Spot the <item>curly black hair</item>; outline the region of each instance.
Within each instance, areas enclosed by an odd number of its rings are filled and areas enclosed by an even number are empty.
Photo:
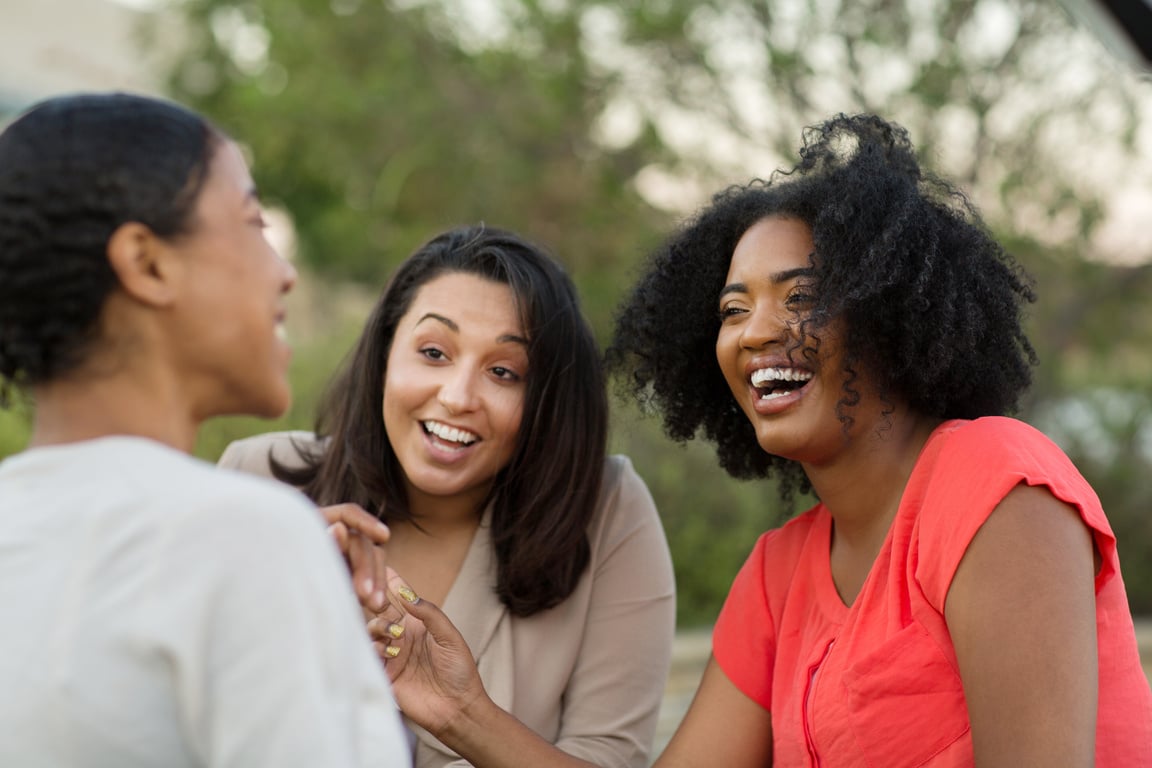
[[[859,394],[853,390],[854,373],[866,369],[887,401],[906,403],[914,412],[943,419],[1001,415],[1014,411],[1029,384],[1036,355],[1022,328],[1024,304],[1035,300],[1031,280],[990,234],[971,202],[953,185],[921,169],[905,129],[873,115],[837,116],[804,132],[800,162],[792,168],[721,192],[652,254],[639,281],[617,311],[614,338],[606,354],[610,369],[626,392],[662,414],[665,432],[680,443],[701,434],[716,446],[721,467],[738,479],[776,477],[785,496],[811,489],[798,463],[763,452],[714,359],[719,323],[716,304],[737,242],[752,225],[771,215],[797,219],[812,228],[815,299],[798,345],[834,320],[843,320],[845,384],[838,411],[846,429]]]
[[[7,402],[11,387],[36,387],[70,371],[82,362],[96,334],[99,315],[117,280],[105,253],[109,239],[119,226],[130,221],[143,223],[160,237],[169,238],[187,232],[212,154],[223,135],[204,118],[176,104],[154,98],[122,93],[94,93],[55,97],[33,106],[0,134],[0,406]]]

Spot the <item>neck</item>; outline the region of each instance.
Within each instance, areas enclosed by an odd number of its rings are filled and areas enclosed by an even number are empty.
[[[417,489],[409,483],[407,489],[408,502],[414,521],[428,533],[436,535],[447,535],[457,531],[473,531],[478,526],[483,513],[483,503],[488,491],[487,487],[464,493],[442,496],[428,494]]]
[[[874,421],[866,428],[850,436],[850,446],[831,464],[819,466],[804,465],[814,490],[833,517],[836,540],[855,548],[877,549],[897,511],[904,490],[920,452],[932,431],[941,421],[903,412],[890,414],[881,427]]]
[[[177,395],[176,390],[153,377],[142,376],[138,371],[104,375],[66,377],[34,389],[35,413],[30,447],[64,444],[113,435],[127,435],[149,438],[188,453],[194,448],[199,422]]]

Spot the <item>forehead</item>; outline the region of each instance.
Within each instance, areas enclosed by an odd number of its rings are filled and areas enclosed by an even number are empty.
[[[729,276],[739,276],[746,279],[754,275],[780,272],[808,266],[814,247],[810,226],[797,219],[774,216],[757,221],[747,230],[737,243],[729,267]]]
[[[401,324],[417,324],[430,312],[451,320],[462,331],[466,328],[489,332],[493,337],[513,334],[522,337],[523,329],[517,307],[516,297],[510,286],[469,273],[451,272],[437,276],[424,284],[417,292]]]
[[[208,168],[208,173],[201,196],[231,197],[244,199],[252,196],[254,185],[248,165],[239,147],[232,140],[222,139],[214,147]]]

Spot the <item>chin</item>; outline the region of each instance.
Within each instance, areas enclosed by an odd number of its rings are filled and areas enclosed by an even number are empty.
[[[262,417],[271,419],[280,417],[287,412],[292,403],[291,393],[286,391],[274,402],[270,402],[262,412],[255,414]]]
[[[289,408],[292,402],[291,392],[285,381],[255,397],[249,398],[248,402],[232,411],[235,415],[248,415],[266,419],[274,419],[283,415]]]

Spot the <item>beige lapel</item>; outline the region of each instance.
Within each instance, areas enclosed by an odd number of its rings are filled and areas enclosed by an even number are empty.
[[[514,703],[514,647],[510,617],[495,593],[496,565],[491,539],[491,510],[491,504],[485,511],[460,571],[441,607],[462,634],[477,661],[479,672],[489,697],[505,711],[512,711]],[[459,757],[425,730],[409,722],[409,726],[418,738],[415,761],[417,768],[431,768],[444,765]]]

